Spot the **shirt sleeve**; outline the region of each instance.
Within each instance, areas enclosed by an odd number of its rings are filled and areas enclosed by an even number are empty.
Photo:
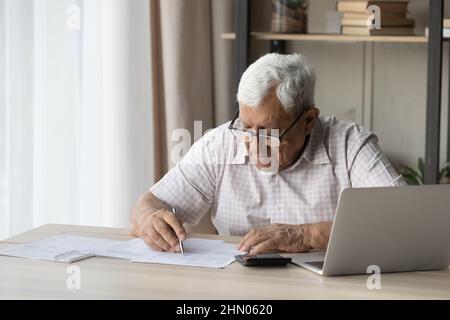
[[[216,177],[215,166],[205,138],[204,137],[194,144],[180,162],[173,168],[157,183],[149,190],[168,208],[176,208],[178,216],[181,222],[196,225],[203,215],[210,210],[214,200],[216,185]]]
[[[372,187],[395,186],[404,186],[406,183],[401,175],[398,174],[393,166],[384,154],[379,146],[377,137],[373,134],[369,134],[358,143],[354,147],[349,156],[352,160],[349,172],[352,185],[352,187]]]

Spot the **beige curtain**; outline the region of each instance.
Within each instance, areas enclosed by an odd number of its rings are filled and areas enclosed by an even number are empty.
[[[172,131],[178,128],[188,129],[194,138],[194,121],[202,121],[202,129],[206,130],[229,120],[232,113],[234,95],[233,90],[233,42],[221,39],[221,33],[232,31],[233,19],[233,0],[150,0],[152,45],[153,85],[153,99],[155,138],[155,179],[159,180],[173,164],[170,160],[170,150],[174,143],[171,139]]]
[[[233,42],[221,39],[221,33],[233,31],[233,0],[150,0],[152,50],[152,86],[153,98],[155,161],[155,180],[158,181],[173,164],[170,158],[170,151],[174,144],[171,140],[172,132],[178,128],[188,129],[194,138],[194,121],[202,121],[203,131],[229,121],[233,113],[234,97],[234,75]],[[197,227],[187,226],[189,232],[216,233],[208,214],[200,222]]]

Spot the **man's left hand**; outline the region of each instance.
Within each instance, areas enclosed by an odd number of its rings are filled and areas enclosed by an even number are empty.
[[[302,252],[306,252],[312,249],[318,249],[325,250],[328,243],[332,222],[319,222],[321,223],[297,225],[279,224],[274,224],[268,227],[261,229],[253,230],[246,234],[237,247],[238,250],[252,254],[280,251],[292,253]]]

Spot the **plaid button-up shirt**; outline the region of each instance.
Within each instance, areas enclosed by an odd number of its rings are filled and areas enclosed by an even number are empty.
[[[264,227],[274,223],[301,224],[333,220],[340,192],[346,188],[392,186],[405,185],[404,181],[383,154],[377,143],[377,137],[371,132],[355,124],[339,121],[334,117],[320,117],[308,140],[305,148],[298,160],[289,167],[273,175],[262,174],[249,160],[247,150],[228,129],[228,123],[211,131],[193,145],[181,161],[173,168],[152,188],[151,192],[169,208],[177,207],[179,219],[185,223],[196,224],[205,213],[211,212],[212,221],[219,233],[223,235],[243,235],[251,229]]]

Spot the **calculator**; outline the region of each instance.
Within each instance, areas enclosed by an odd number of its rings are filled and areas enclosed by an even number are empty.
[[[292,261],[292,259],[284,257],[279,254],[273,253],[264,253],[266,254],[249,255],[251,254],[236,255],[235,257],[238,262],[245,266],[282,266],[286,265]]]

